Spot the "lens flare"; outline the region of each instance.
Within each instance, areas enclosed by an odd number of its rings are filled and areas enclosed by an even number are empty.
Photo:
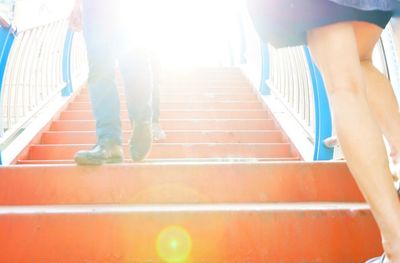
[[[186,262],[190,254],[192,247],[192,243],[191,238],[187,231],[183,228],[179,226],[170,226],[162,230],[157,239],[156,247],[158,254],[163,261],[170,263],[181,263]]]

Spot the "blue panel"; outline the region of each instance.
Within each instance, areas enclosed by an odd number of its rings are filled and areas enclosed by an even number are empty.
[[[72,46],[74,34],[72,31],[68,30],[65,41],[64,45],[62,70],[63,76],[63,80],[66,84],[66,85],[62,91],[62,95],[65,96],[69,96],[73,91],[72,83],[71,68],[71,56]]]
[[[333,159],[333,149],[329,148],[324,145],[324,140],[332,135],[332,123],[330,110],[329,103],[325,88],[324,83],[322,76],[320,72],[316,66],[312,61],[311,55],[307,47],[304,47],[304,50],[306,57],[311,76],[314,94],[315,114],[315,126],[316,132],[315,137],[314,160],[329,160]]]
[[[1,84],[0,89],[0,93],[2,92],[3,82],[4,75],[6,66],[12,45],[14,40],[14,36],[10,29],[6,28],[0,27],[0,44],[1,48],[0,59],[0,82]]]
[[[261,94],[264,95],[270,95],[271,91],[267,84],[266,85],[266,80],[268,80],[270,76],[270,59],[268,46],[265,42],[261,41],[260,40],[261,52],[261,57],[262,61],[261,66],[261,77],[259,89]]]
[[[0,89],[0,95],[2,96],[3,85],[3,81],[5,73],[5,71],[8,59],[12,45],[14,41],[14,36],[11,29],[10,28],[6,28],[0,27],[0,45],[1,49],[0,58],[0,84],[1,82]],[[0,166],[2,163],[2,158],[1,148],[0,151]],[[2,104],[0,100],[0,107],[2,107]],[[2,113],[1,109],[0,111],[0,115]],[[1,117],[0,121],[3,121]]]

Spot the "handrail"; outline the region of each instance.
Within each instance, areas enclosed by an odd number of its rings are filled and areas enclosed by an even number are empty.
[[[321,76],[318,70],[311,60],[311,55],[306,47],[293,47],[276,50],[269,46],[269,53],[263,52],[264,56],[270,54],[270,63],[271,71],[269,79],[262,79],[262,82],[267,82],[272,93],[286,108],[303,129],[307,136],[314,145],[313,160],[330,160],[333,156],[333,150],[325,146],[324,140],[331,136],[332,131],[329,104],[326,96],[324,84]],[[268,61],[262,57],[262,61]]]
[[[384,72],[389,79],[392,85],[397,100],[400,105],[400,59],[399,55],[400,41],[396,42],[396,38],[400,39],[400,18],[393,18],[384,31],[383,31],[379,45],[379,48],[384,65]]]
[[[60,0],[16,0],[15,4],[13,18],[8,28],[2,27],[0,31],[0,39],[3,50],[0,62],[0,117],[0,152],[21,132],[37,113],[57,96],[69,96],[72,92],[73,83],[86,67],[86,57],[83,39],[79,34],[74,34],[68,30],[67,15],[70,11],[64,9],[65,5],[55,6]],[[28,7],[37,4],[37,8],[27,13]],[[57,7],[58,12],[52,13],[47,17],[42,15],[55,10]],[[27,24],[29,20],[33,21],[32,25]],[[24,19],[23,15],[28,16],[29,19]]]
[[[326,139],[332,136],[332,122],[330,109],[325,87],[323,79],[320,72],[316,66],[312,61],[310,53],[308,48],[304,47],[304,51],[306,55],[308,65],[312,79],[314,95],[315,126],[314,160],[331,160],[333,157],[333,149],[326,146],[324,142]]]
[[[259,40],[250,39],[251,43],[246,43],[247,46],[253,49],[259,47],[259,62],[249,61],[254,65],[245,68],[259,69],[259,74],[250,71],[246,73],[252,77],[252,82],[259,90],[262,95],[267,95],[272,94],[274,98],[278,99],[281,105],[285,106],[286,110],[303,129],[307,137],[314,144],[314,149],[313,160],[328,160],[332,159],[334,155],[334,151],[331,145],[326,145],[325,141],[331,139],[333,129],[330,111],[323,80],[317,68],[312,62],[310,54],[306,47],[294,47],[277,50],[267,45],[261,44],[254,42]],[[397,98],[400,103],[400,62],[399,58],[400,38],[400,20],[398,20],[395,29],[392,20],[383,33],[380,41],[377,46],[377,51],[380,51],[379,56],[383,63],[382,70],[390,80]],[[255,34],[248,26],[246,34]],[[255,75],[259,77],[259,84],[254,79]],[[247,53],[255,51],[246,50]],[[249,41],[249,37],[245,40]]]

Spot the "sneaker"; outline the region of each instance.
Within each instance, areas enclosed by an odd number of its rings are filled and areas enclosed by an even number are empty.
[[[123,162],[123,151],[121,145],[113,142],[107,141],[109,142],[100,143],[96,144],[91,150],[82,150],[77,152],[74,157],[75,162],[79,165],[100,165],[104,163],[119,163]]]
[[[382,255],[382,256],[374,258],[371,259],[366,261],[365,263],[389,263],[389,262],[385,256],[386,255]]]
[[[164,130],[161,127],[159,123],[154,123],[152,124],[153,140],[156,141],[162,140],[166,139],[166,134]]]
[[[150,151],[152,142],[152,126],[151,122],[134,122],[134,130],[129,143],[132,161],[141,161],[146,158]]]

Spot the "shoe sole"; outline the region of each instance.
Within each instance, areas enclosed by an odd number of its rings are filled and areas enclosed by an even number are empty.
[[[137,162],[143,161],[145,159],[150,155],[151,149],[152,148],[150,144],[150,146],[148,150],[144,155],[139,158],[135,158],[134,156],[135,155],[131,153],[133,152],[131,148],[130,149],[131,157],[132,161]]]
[[[74,159],[76,164],[79,165],[85,165],[96,166],[104,164],[122,163],[123,162],[123,158],[121,157],[111,158],[103,160],[92,159],[76,157]]]

